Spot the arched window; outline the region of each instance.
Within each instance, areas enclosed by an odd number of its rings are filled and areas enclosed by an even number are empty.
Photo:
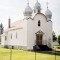
[[[11,35],[11,40],[12,38],[12,33]]]
[[[5,36],[5,40],[7,40],[7,36]]]
[[[40,9],[38,9],[38,13],[40,13]]]
[[[40,26],[40,19],[38,22],[38,26]]]
[[[17,31],[16,33],[16,40],[17,38]]]

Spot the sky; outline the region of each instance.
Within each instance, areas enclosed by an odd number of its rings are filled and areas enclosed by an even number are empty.
[[[8,26],[8,21],[10,15],[11,23],[12,23],[19,20],[22,20],[24,17],[23,13],[25,8],[27,4],[27,0],[0,0],[0,23],[2,23],[4,27],[5,30]],[[57,36],[58,35],[60,34],[60,0],[37,0],[40,2],[42,10],[42,13],[46,13],[45,12],[47,8],[47,1],[48,3],[48,7],[52,13],[52,18],[53,26],[53,30]],[[33,9],[36,2],[36,0],[29,0],[29,4],[32,9]]]

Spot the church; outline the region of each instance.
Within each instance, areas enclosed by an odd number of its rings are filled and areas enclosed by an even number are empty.
[[[39,46],[40,45],[45,45],[51,48],[52,48],[52,44],[53,40],[52,33],[53,30],[52,25],[52,20],[51,22],[52,17],[52,13],[49,9],[47,5],[47,9],[45,13],[46,14],[41,13],[41,5],[38,0],[37,0],[34,7],[34,10],[30,7],[29,2],[28,2],[26,7],[23,13],[24,14],[24,18],[21,20],[17,20],[19,21],[13,22],[11,25],[11,20],[9,17],[8,22],[8,28],[5,30],[4,31],[2,35],[1,36],[1,45],[2,47],[6,47],[11,48],[11,47],[15,49],[31,50],[33,50],[35,45]]]

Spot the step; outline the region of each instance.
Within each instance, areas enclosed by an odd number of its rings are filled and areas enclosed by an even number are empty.
[[[53,50],[46,45],[35,45],[34,49],[35,48],[34,50],[43,51],[51,51]]]

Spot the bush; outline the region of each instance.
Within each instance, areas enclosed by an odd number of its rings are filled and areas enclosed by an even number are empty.
[[[53,41],[57,41],[57,39],[56,35],[53,35]]]
[[[58,42],[60,45],[60,34],[58,37]]]
[[[60,49],[60,47],[57,47],[57,49]]]

